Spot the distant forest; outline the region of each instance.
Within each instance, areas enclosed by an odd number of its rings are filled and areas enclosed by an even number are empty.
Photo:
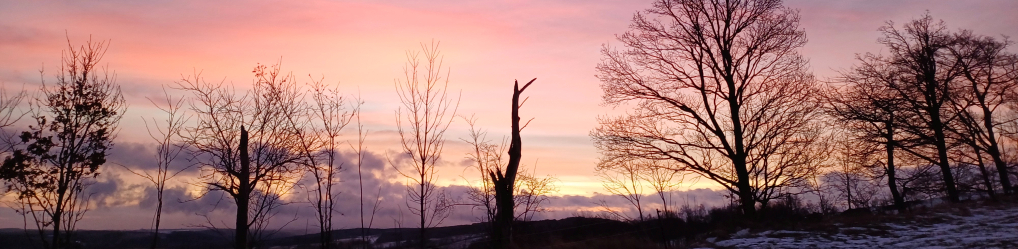
[[[306,80],[276,65],[255,65],[249,90],[204,78],[198,70],[164,87],[165,98],[150,100],[164,112],[145,123],[156,151],[155,166],[128,169],[158,191],[151,231],[132,235],[136,246],[155,248],[186,247],[160,228],[164,189],[185,170],[197,170],[201,195],[223,192],[236,207],[236,224],[208,224],[208,228],[229,233],[233,240],[213,246],[238,248],[295,247],[299,244],[283,241],[269,223],[283,205],[309,205],[315,212],[315,235],[301,239],[316,248],[432,248],[446,245],[452,235],[484,234],[461,247],[482,248],[534,248],[612,232],[618,246],[670,248],[718,227],[811,220],[842,213],[905,213],[924,201],[1012,200],[1018,178],[1018,59],[1007,37],[952,28],[929,13],[901,22],[889,22],[879,28],[881,51],[859,51],[851,68],[841,69],[837,77],[817,79],[800,50],[808,41],[797,10],[783,6],[781,0],[659,0],[634,15],[628,31],[617,35],[617,41],[603,45],[596,69],[605,105],[625,110],[625,114],[600,117],[590,136],[600,155],[595,170],[607,192],[626,201],[626,208],[603,203],[601,212],[557,223],[533,220],[535,213],[543,212],[558,180],[521,169],[527,108],[556,108],[527,106],[525,92],[542,91],[540,79],[514,82],[511,96],[507,78],[504,95],[492,96],[491,101],[511,103],[511,136],[492,140],[474,118],[459,114],[459,96],[447,87],[449,73],[437,41],[422,43],[420,49],[408,51],[403,75],[397,76],[393,91],[402,102],[395,111],[399,145],[384,161],[405,182],[405,208],[409,213],[398,230],[377,229],[379,197],[366,199],[376,188],[362,182],[366,138],[372,134],[361,123],[362,104],[370,101],[314,78]],[[114,74],[101,63],[109,42],[91,40],[79,45],[68,40],[58,71],[35,92],[4,89],[0,94],[0,175],[8,205],[24,218],[29,245],[47,248],[83,248],[88,231],[76,232],[76,227],[93,207],[87,190],[111,164],[107,162],[128,106]],[[455,200],[435,181],[446,141],[460,139],[472,146],[470,167],[479,173],[465,203]],[[730,206],[712,208],[675,204],[671,193],[690,180],[708,182],[727,190]],[[339,202],[357,202],[360,227],[339,232],[333,225]],[[457,205],[484,211],[477,225],[441,227]],[[471,129],[469,138],[451,138],[446,133],[452,122],[467,122]],[[300,203],[288,203],[283,197],[301,188]],[[339,179],[339,170],[354,170],[360,179]],[[339,181],[358,181],[358,189],[340,189]],[[339,192],[359,192],[358,200],[337,198]],[[355,155],[355,164],[343,164],[340,154]],[[393,231],[400,231],[400,239],[378,240]],[[573,227],[598,228],[575,233]],[[561,237],[536,237],[537,232]],[[212,235],[195,231],[194,238]]]

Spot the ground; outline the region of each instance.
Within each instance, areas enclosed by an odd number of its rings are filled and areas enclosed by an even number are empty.
[[[749,229],[741,230],[728,236],[708,238],[707,241],[721,248],[1018,248],[1018,205],[1011,204],[1001,205],[953,205],[903,215],[846,217],[832,221],[827,225],[801,229],[754,231]]]

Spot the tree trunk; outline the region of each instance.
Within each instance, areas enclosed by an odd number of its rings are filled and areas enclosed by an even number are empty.
[[[60,242],[61,242],[60,237],[61,233],[60,229],[62,212],[58,210],[54,213],[53,224],[53,232],[51,241],[50,246],[54,249],[59,249],[63,248]],[[41,238],[44,240],[46,238]]]
[[[161,216],[161,210],[163,205],[162,198],[162,188],[161,186],[158,195],[158,200],[154,227],[152,244],[151,245],[151,249],[156,249],[158,244],[159,238],[159,228]]]
[[[427,183],[422,180],[420,184],[421,201],[419,203],[418,201],[420,213],[419,219],[420,225],[418,244],[420,249],[425,249],[427,241],[426,232],[426,211],[425,206],[426,202],[425,191],[425,184]],[[425,171],[421,171],[420,179],[426,179]],[[426,157],[422,154],[421,162],[426,164],[427,160],[422,157]],[[427,165],[422,165],[423,170]]]
[[[1007,165],[1002,158],[1000,149],[996,139],[992,117],[992,112],[987,106],[982,106],[984,126],[986,129],[987,137],[989,144],[987,152],[992,158],[997,170],[999,176],[999,180],[1005,195],[1013,194],[1012,186],[1009,178]]]
[[[744,215],[749,218],[754,218],[756,213],[755,206],[756,201],[753,195],[752,189],[749,182],[749,174],[747,164],[747,153],[745,150],[744,133],[740,115],[741,113],[740,96],[737,95],[737,89],[730,65],[732,58],[729,50],[722,50],[721,52],[725,65],[725,73],[724,80],[726,81],[729,92],[728,99],[733,132],[734,148],[734,154],[731,159],[737,175],[737,186],[742,210]]]
[[[493,248],[498,248],[505,249],[510,248],[512,241],[512,227],[514,208],[511,190],[512,186],[506,186],[512,184],[505,184],[505,179],[497,181],[501,184],[496,190],[496,219],[494,223],[494,229],[493,233],[495,237]]]
[[[60,239],[61,235],[62,216],[65,211],[63,208],[65,204],[64,200],[68,189],[64,183],[65,181],[67,172],[62,167],[60,175],[57,192],[58,196],[56,205],[52,217],[53,232],[50,246],[54,249],[61,249],[65,247],[64,241]],[[45,237],[40,239],[45,240]]]
[[[1014,192],[1009,177],[1007,165],[1002,158],[1000,151],[995,142],[989,149],[988,154],[990,154],[996,167],[1000,180],[999,180],[1005,195],[1009,195]]]
[[[733,165],[735,168],[738,182],[736,183],[739,193],[738,193],[743,213],[747,218],[754,218],[756,215],[755,204],[756,202],[749,181],[750,182],[746,159],[746,155],[742,138],[743,134],[738,116],[738,107],[732,107],[732,118],[735,129],[734,136],[736,153],[732,159]]]
[[[733,162],[736,168],[736,172],[738,177],[738,182],[737,184],[741,206],[744,215],[749,218],[755,217],[755,202],[749,182],[749,177],[746,165],[745,157],[739,157]]]
[[[992,182],[990,179],[990,174],[986,168],[984,161],[982,157],[982,153],[980,149],[976,146],[972,146],[975,151],[975,155],[977,160],[977,162],[982,178],[987,193],[992,200],[996,200],[996,196]]]
[[[943,179],[950,202],[959,203],[960,201],[959,193],[956,187],[955,182],[948,159],[946,136],[944,130],[944,126],[940,118],[939,108],[935,107],[931,107],[929,111],[931,116],[931,127],[934,131],[936,147],[937,149],[939,160],[938,164],[941,170]]]
[[[886,171],[888,178],[888,186],[894,202],[894,205],[899,212],[904,212],[905,208],[904,199],[897,187],[896,178],[896,171],[894,161],[894,126],[889,122],[885,125],[887,128],[885,149],[887,154],[887,160]]]
[[[418,247],[421,249],[425,249],[426,247],[426,229],[425,225],[426,225],[423,213],[424,212],[423,205],[424,202],[422,200],[421,210],[422,213],[420,222],[421,226],[419,232]]]
[[[250,193],[250,160],[248,152],[248,133],[242,125],[241,127],[241,135],[239,148],[241,169],[237,177],[240,181],[239,185],[238,194],[235,199],[237,203],[235,245],[235,249],[248,249],[248,216]]]
[[[318,195],[316,208],[319,216],[320,229],[319,238],[319,249],[327,249],[331,248],[332,213],[333,207],[332,203],[333,203],[331,190],[333,185],[332,178],[334,176],[332,163],[330,159],[329,167],[325,174],[327,178],[324,185],[321,183],[322,177],[316,173],[315,179],[317,179],[318,193],[315,193]],[[317,168],[313,171],[318,172]],[[324,190],[325,194],[321,194]]]
[[[844,174],[845,184],[846,188],[845,188],[847,199],[848,209],[852,209],[852,202],[853,204],[852,197],[852,182],[851,175],[846,171],[842,172],[843,176]]]
[[[520,88],[518,82],[514,82],[514,89],[512,101],[511,116],[512,135],[510,147],[508,151],[509,157],[509,161],[503,176],[502,172],[491,172],[496,194],[496,215],[494,223],[493,235],[495,236],[494,242],[494,248],[510,248],[512,241],[512,223],[514,219],[514,200],[513,196],[515,180],[522,155],[521,147],[522,143],[520,133],[521,128],[519,122],[520,121],[519,112],[520,105],[519,100],[520,94],[532,83],[537,79],[535,78]]]

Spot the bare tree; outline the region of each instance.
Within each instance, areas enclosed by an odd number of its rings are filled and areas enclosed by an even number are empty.
[[[600,176],[603,188],[611,194],[622,198],[628,202],[636,211],[637,218],[631,217],[624,212],[614,209],[610,204],[603,200],[600,203],[601,207],[610,214],[618,219],[630,221],[644,221],[643,205],[642,200],[645,183],[641,177],[641,171],[652,166],[640,165],[641,163],[646,164],[650,164],[647,162],[641,162],[637,160],[633,160],[610,164],[599,164],[597,174]]]
[[[472,168],[480,174],[480,186],[470,188],[467,197],[475,208],[480,208],[485,212],[485,216],[481,218],[481,222],[486,222],[492,226],[496,215],[497,209],[495,201],[495,192],[494,183],[489,173],[504,166],[503,155],[505,151],[505,142],[496,145],[487,139],[487,133],[476,126],[476,119],[472,117],[469,118],[463,117],[470,127],[470,139],[460,139],[473,146],[474,151],[470,152],[467,157],[474,162]],[[493,230],[495,227],[488,227]]]
[[[357,144],[355,148],[351,143],[351,148],[355,151],[357,158],[356,163],[358,176],[359,204],[359,212],[361,236],[361,240],[364,244],[365,249],[368,245],[367,232],[373,225],[375,215],[380,208],[381,194],[381,186],[378,187],[378,192],[376,192],[375,200],[371,207],[370,214],[366,223],[365,222],[364,187],[363,175],[364,155],[365,148],[363,143],[367,140],[368,131],[363,126],[361,120],[360,111],[364,101],[358,96],[356,100],[354,109],[358,111],[353,113],[357,123]]]
[[[498,210],[496,201],[495,182],[491,173],[500,171],[508,165],[503,156],[507,147],[504,139],[502,144],[495,144],[486,138],[487,133],[475,126],[476,119],[463,117],[471,128],[470,139],[460,139],[473,146],[474,150],[468,154],[468,158],[475,163],[470,167],[480,173],[480,186],[472,187],[469,191],[467,197],[475,208],[481,209],[486,213],[480,220],[489,224],[490,232],[495,233],[494,223]],[[553,177],[536,177],[534,173],[524,169],[518,171],[513,190],[514,210],[514,221],[530,221],[538,213],[546,211],[543,205],[547,203],[550,195],[558,190],[555,184],[557,180]],[[492,234],[493,239],[499,235]]]
[[[844,136],[836,138],[834,151],[833,149],[833,158],[834,170],[825,175],[826,180],[833,186],[840,199],[845,201],[846,209],[850,209],[870,206],[872,200],[876,194],[876,189],[874,185],[869,182],[871,178],[866,174],[868,164],[874,161],[873,154],[879,154],[880,151],[871,144],[859,140],[853,139],[849,136]]]
[[[352,121],[352,117],[358,113],[358,109],[348,109],[346,102],[338,88],[330,88],[320,80],[312,80],[310,94],[313,101],[309,109],[303,110],[310,113],[288,116],[289,121],[295,127],[306,127],[307,132],[294,134],[300,143],[301,151],[307,159],[306,170],[310,175],[312,180],[312,187],[306,191],[308,201],[315,211],[319,228],[319,240],[320,248],[331,248],[333,243],[332,239],[333,217],[336,212],[336,201],[335,196],[340,192],[336,188],[339,181],[338,176],[344,165],[339,160],[339,152],[341,144],[340,137],[342,130]]]
[[[883,146],[884,154],[882,162],[876,162],[875,166],[880,166],[881,170],[879,175],[886,176],[887,186],[891,194],[894,204],[900,211],[904,211],[904,198],[899,188],[897,170],[895,148],[903,146],[902,141],[915,140],[902,131],[905,122],[912,120],[911,114],[905,110],[907,103],[889,86],[898,85],[897,81],[901,80],[896,71],[890,64],[882,61],[878,56],[870,54],[856,56],[859,63],[848,72],[843,72],[839,80],[842,85],[833,87],[824,94],[828,112],[845,131],[846,136],[840,139],[847,140],[858,140],[866,143],[861,145],[874,144]]]
[[[535,172],[528,170],[521,170],[518,174],[517,181],[514,188],[514,209],[515,213],[514,220],[523,221],[532,221],[535,214],[545,212],[548,210],[544,206],[548,201],[550,195],[555,193],[559,190],[556,185],[557,179],[551,176],[537,177]],[[533,170],[536,171],[536,162]]]
[[[519,167],[522,157],[522,141],[520,133],[530,123],[520,124],[519,110],[528,98],[520,100],[520,96],[536,79],[536,77],[523,86],[519,86],[518,81],[514,81],[511,111],[511,134],[510,143],[508,151],[509,159],[504,171],[501,167],[487,173],[492,181],[495,190],[496,214],[494,223],[495,245],[496,248],[509,248],[512,244],[512,228],[515,217],[516,198],[514,197]]]
[[[438,49],[439,43],[433,42],[429,45],[421,43],[425,64],[421,65],[418,52],[407,52],[407,64],[404,68],[404,80],[396,79],[395,86],[402,105],[396,112],[397,124],[402,146],[401,157],[406,157],[410,162],[403,163],[399,160],[390,162],[399,173],[407,179],[407,208],[419,218],[419,247],[423,249],[427,243],[426,229],[442,223],[452,213],[452,200],[434,183],[438,176],[437,166],[445,143],[444,135],[456,113],[458,101],[454,104],[447,94],[448,69],[444,78],[441,74],[443,59]],[[402,169],[397,164],[403,164]]]
[[[168,182],[182,172],[192,167],[194,165],[187,165],[172,167],[172,165],[182,153],[186,152],[186,144],[181,143],[180,134],[190,118],[180,111],[184,98],[174,100],[164,88],[165,106],[161,106],[156,100],[149,99],[152,104],[161,110],[167,115],[165,120],[158,121],[153,118],[150,125],[147,119],[143,119],[150,137],[156,144],[156,167],[155,172],[145,171],[136,171],[125,166],[124,168],[136,175],[140,176],[152,183],[156,193],[156,209],[153,218],[153,236],[151,248],[157,248],[160,236],[159,232],[163,203],[163,193]]]
[[[903,123],[902,130],[915,138],[900,142],[898,147],[912,155],[939,166],[948,198],[953,202],[960,202],[959,195],[951,169],[948,153],[950,145],[947,140],[947,130],[951,121],[957,117],[948,111],[951,97],[951,82],[961,76],[961,67],[950,55],[949,47],[956,41],[949,32],[943,22],[936,22],[927,14],[921,18],[904,24],[902,30],[897,30],[891,22],[880,29],[885,36],[878,41],[888,48],[889,56],[873,56],[874,63],[884,63],[897,80],[886,81],[888,90],[897,95],[904,105],[910,119]],[[932,150],[936,156],[929,156],[927,152]]]
[[[786,193],[785,187],[798,183],[815,172],[810,156],[818,133],[815,82],[807,70],[807,61],[796,52],[806,43],[805,33],[798,27],[799,17],[796,10],[783,7],[779,0],[725,1],[698,0],[657,0],[651,8],[634,16],[630,31],[617,37],[627,49],[619,52],[607,46],[602,49],[603,59],[597,68],[604,92],[603,103],[613,106],[634,102],[637,111],[618,118],[600,118],[600,126],[590,133],[602,154],[602,165],[638,159],[670,161],[675,170],[709,179],[723,186],[739,199],[744,215],[754,216],[756,204]]]
[[[1018,86],[1018,56],[1006,50],[1011,43],[1008,39],[998,40],[991,37],[976,35],[969,31],[965,30],[954,35],[956,40],[950,51],[960,69],[961,79],[955,82],[957,91],[954,97],[950,99],[954,111],[959,116],[958,129],[949,129],[954,131],[958,140],[970,146],[974,153],[966,155],[974,155],[978,166],[983,174],[984,184],[987,184],[987,190],[992,196],[993,190],[986,168],[982,162],[981,152],[988,154],[998,174],[1004,193],[1009,194],[1014,192],[1009,177],[1008,170],[1001,147],[998,131],[1000,126],[1014,120],[1007,120],[1001,114],[1008,111],[1007,104],[1015,102],[1008,95],[1013,94]]]
[[[804,188],[805,192],[811,193],[817,196],[817,209],[816,211],[822,214],[834,214],[838,212],[835,201],[837,195],[835,186],[833,186],[832,181],[828,180],[826,174],[820,174],[812,176],[808,179]]]
[[[952,165],[952,170],[955,175],[956,183],[960,192],[971,191],[977,191],[985,193],[991,199],[996,199],[996,178],[992,168],[988,168],[987,160],[992,162],[983,148],[971,141],[975,140],[971,133],[952,129],[953,136],[961,144],[949,151],[949,155],[954,163]],[[962,125],[965,121],[958,120],[954,125]]]
[[[36,122],[19,135],[21,145],[0,165],[0,178],[5,179],[8,190],[17,193],[18,206],[15,210],[27,219],[31,218],[46,248],[65,248],[71,246],[71,237],[77,223],[88,210],[89,198],[84,191],[98,174],[98,169],[105,163],[108,150],[112,147],[119,121],[126,109],[126,104],[113,75],[105,68],[100,72],[99,63],[108,48],[108,42],[94,42],[90,40],[76,49],[68,38],[68,48],[62,54],[62,62],[56,84],[47,87],[43,80],[42,94],[44,98],[35,100],[31,116]],[[51,236],[47,236],[47,229],[51,230]]]
[[[643,170],[642,178],[646,180],[661,201],[663,210],[658,211],[662,211],[666,214],[676,211],[669,208],[669,203],[671,203],[671,192],[679,186],[684,180],[681,175],[678,174],[679,172],[666,165],[657,165],[665,163],[655,161],[653,166]]]
[[[224,191],[236,202],[235,248],[244,249],[250,247],[253,239],[265,234],[259,231],[275,213],[274,209],[280,207],[280,195],[291,188],[302,172],[307,159],[297,135],[307,133],[306,127],[296,126],[291,120],[305,114],[301,93],[292,74],[282,74],[278,64],[270,69],[260,64],[253,71],[255,78],[251,90],[243,96],[238,95],[233,89],[220,83],[208,83],[197,74],[178,83],[180,88],[193,94],[189,100],[190,108],[196,119],[194,126],[185,128],[184,140],[196,152],[202,180],[208,191]]]

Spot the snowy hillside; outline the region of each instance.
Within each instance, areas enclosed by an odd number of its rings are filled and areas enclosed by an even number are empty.
[[[878,222],[878,217],[867,216],[846,220],[849,222],[836,222],[808,231],[785,230],[752,232],[748,229],[739,231],[726,238],[708,238],[708,242],[713,242],[717,247],[728,248],[1018,248],[1018,207],[1011,205],[1002,205],[982,206],[970,209],[963,206],[942,208],[911,215],[907,214],[898,216],[880,217]]]

